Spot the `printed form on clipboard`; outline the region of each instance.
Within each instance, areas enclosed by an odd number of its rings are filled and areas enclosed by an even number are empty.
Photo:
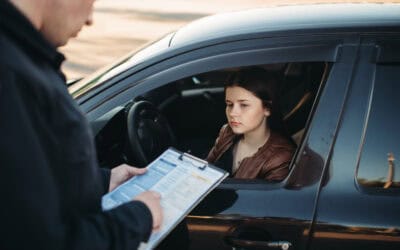
[[[212,165],[203,160],[186,153],[182,153],[175,149],[171,148],[162,153],[158,158],[148,165],[146,173],[142,175],[135,176],[111,192],[102,197],[102,206],[103,210],[108,210],[127,202],[131,201],[135,196],[144,191],[149,190],[158,191],[161,195],[161,205],[163,209],[164,217],[160,231],[152,233],[148,242],[141,245],[139,249],[154,249],[190,211],[211,191],[228,176],[227,172]]]

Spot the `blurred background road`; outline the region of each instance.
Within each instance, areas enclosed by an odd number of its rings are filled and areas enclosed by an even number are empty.
[[[106,65],[113,62],[127,53],[159,38],[166,34],[179,28],[191,21],[212,14],[223,12],[233,11],[265,6],[279,5],[296,2],[306,3],[307,2],[333,2],[324,0],[204,0],[114,0],[101,0],[95,2],[94,9],[94,23],[92,26],[83,28],[78,38],[70,40],[67,46],[62,47],[61,51],[66,55],[67,59],[63,65],[63,69],[68,79],[72,79],[85,76]],[[333,0],[337,2],[353,2],[355,1],[337,0]]]
[[[94,24],[88,27],[84,27],[77,38],[70,40],[67,46],[61,48],[61,51],[66,55],[67,59],[63,66],[63,70],[69,79],[85,76],[93,72],[97,69],[114,61],[129,52],[139,48],[150,42],[162,37],[162,36],[183,26],[190,21],[215,13],[251,8],[265,5],[265,0],[192,0],[105,0],[95,1],[94,10]]]

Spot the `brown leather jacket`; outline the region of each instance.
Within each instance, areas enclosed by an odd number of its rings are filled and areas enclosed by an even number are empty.
[[[295,151],[295,146],[290,140],[278,134],[273,132],[266,143],[252,156],[243,159],[238,169],[233,177],[236,178],[241,178],[252,179],[257,178],[272,181],[281,181],[288,175],[290,162]],[[218,137],[216,140],[215,144],[209,153],[207,159],[211,163],[215,163],[234,143],[239,135],[234,134],[231,128],[226,123],[221,129]]]

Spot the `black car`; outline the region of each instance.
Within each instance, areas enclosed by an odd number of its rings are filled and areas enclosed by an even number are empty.
[[[96,137],[99,163],[104,167],[112,167],[125,162],[138,166],[145,166],[169,145],[204,159],[212,146],[222,125],[226,122],[223,84],[227,76],[237,69],[256,65],[280,76],[280,99],[285,125],[297,144],[297,149],[291,163],[289,176],[280,183],[272,183],[262,180],[227,179],[198,206],[184,221],[187,231],[187,239],[175,237],[183,241],[180,247],[194,249],[400,249],[400,173],[395,160],[400,156],[400,4],[328,4],[285,6],[228,13],[203,18],[188,25],[143,49],[128,56],[114,65],[70,86],[70,90],[89,119]]]

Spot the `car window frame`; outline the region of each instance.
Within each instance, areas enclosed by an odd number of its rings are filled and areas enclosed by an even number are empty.
[[[400,68],[400,36],[395,34],[391,35],[376,35],[371,34],[363,36],[363,45],[373,51],[372,56],[363,62],[364,63],[370,65],[373,73],[371,74],[369,86],[366,98],[368,99],[368,104],[365,110],[365,119],[363,123],[362,133],[360,141],[359,151],[357,158],[356,170],[354,176],[354,182],[356,187],[359,192],[372,195],[388,195],[395,196],[400,193],[400,188],[387,188],[362,185],[358,180],[358,174],[363,153],[365,153],[364,146],[366,135],[368,131],[369,116],[372,106],[372,100],[374,97],[374,90],[376,87],[376,73],[379,65],[398,65]]]
[[[131,70],[130,75],[123,78],[114,77],[120,81],[104,84],[107,88],[81,103],[80,104],[81,109],[92,119],[98,118],[107,106],[107,101],[113,105],[108,106],[108,110],[127,102],[132,95],[137,91],[142,92],[150,90],[142,86],[147,84],[152,81],[162,81],[156,87],[160,86],[175,80],[199,73],[225,68],[250,65],[276,63],[288,61],[298,62],[305,61],[320,61],[335,62],[338,55],[338,45],[343,44],[351,35],[343,34],[343,38],[339,38],[333,34],[328,35],[300,35],[292,37],[268,37],[222,43],[190,50],[184,53],[180,53],[175,56],[169,55],[168,59],[161,58],[160,61],[139,71]],[[121,103],[115,102],[114,96],[128,94]],[[181,74],[177,77],[172,76],[177,73],[169,74],[172,70],[180,72],[188,72],[185,74]],[[284,53],[284,57],[281,52],[291,48],[299,53]],[[232,57],[241,58],[238,63],[231,59]],[[226,65],[223,67],[215,67],[218,63]],[[204,68],[200,72],[195,70],[202,67]],[[182,71],[182,67],[187,69]],[[136,88],[132,92],[131,88]],[[292,48],[297,47],[297,50]],[[165,77],[169,79],[162,79]]]
[[[240,67],[254,65],[291,62],[312,62],[317,61],[334,63],[341,60],[346,57],[343,53],[341,48],[344,44],[353,43],[357,40],[353,34],[341,34],[341,36],[331,35],[325,35],[286,37],[255,39],[254,43],[255,47],[249,46],[249,41],[236,41],[228,44],[240,45],[234,46],[229,50],[225,50],[216,54],[221,48],[226,47],[227,43],[191,51],[177,56],[179,58],[174,62],[171,60],[165,60],[123,80],[118,88],[114,89],[110,88],[108,91],[115,92],[103,101],[95,105],[88,103],[87,108],[89,120],[94,120],[98,118],[102,110],[124,105],[136,97],[141,95],[146,92],[164,85],[189,76],[210,71],[234,67]],[[277,189],[285,186],[288,178],[283,181],[278,183],[255,180],[231,181],[225,182],[218,188],[239,189]],[[298,160],[298,153],[293,157],[291,165]],[[303,152],[304,148],[299,146],[297,152]],[[309,136],[305,133],[304,137]]]

